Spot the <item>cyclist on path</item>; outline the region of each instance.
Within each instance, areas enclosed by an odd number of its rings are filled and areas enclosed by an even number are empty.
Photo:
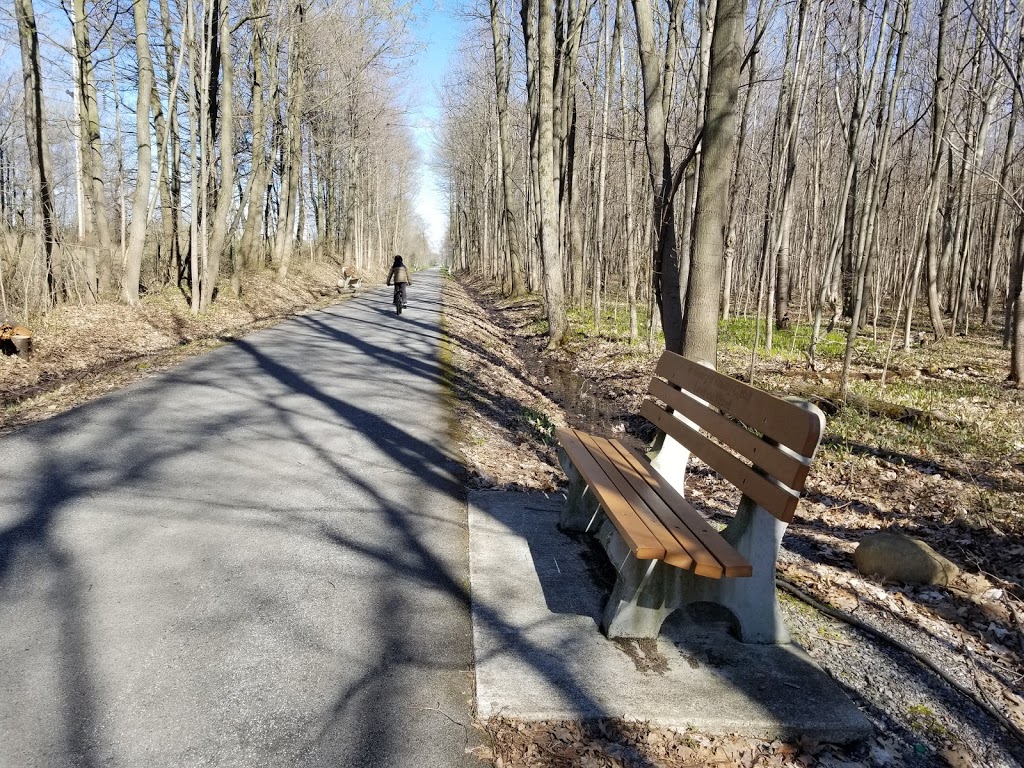
[[[396,255],[391,269],[387,278],[386,284],[390,286],[394,282],[396,289],[400,292],[402,308],[407,307],[407,286],[412,284],[409,271],[405,265],[401,255]]]

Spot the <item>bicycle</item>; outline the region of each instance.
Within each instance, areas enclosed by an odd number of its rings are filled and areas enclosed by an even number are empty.
[[[404,292],[403,288],[405,284],[403,283],[396,283],[394,286],[394,291],[393,302],[395,306],[397,315],[401,315],[404,302]]]

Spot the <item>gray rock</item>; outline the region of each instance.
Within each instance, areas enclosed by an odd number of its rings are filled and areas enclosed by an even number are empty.
[[[861,541],[854,553],[854,559],[858,569],[863,575],[876,575],[887,581],[922,584],[950,585],[959,574],[957,566],[941,555],[924,542],[901,533],[881,531],[869,535]]]

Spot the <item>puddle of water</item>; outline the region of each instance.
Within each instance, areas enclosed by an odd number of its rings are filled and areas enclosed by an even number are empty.
[[[644,452],[652,435],[645,434],[649,427],[645,420],[634,414],[623,412],[616,403],[605,398],[595,388],[595,384],[562,363],[541,360],[537,362],[540,378],[547,394],[565,409],[571,426],[604,437],[614,437],[638,451]]]
[[[545,361],[542,365],[543,374],[542,379],[546,387],[550,388],[553,398],[562,405],[571,416],[581,420],[579,426],[587,431],[598,432],[603,428],[608,429],[618,414],[612,404],[605,402],[595,394],[590,382],[564,365]]]

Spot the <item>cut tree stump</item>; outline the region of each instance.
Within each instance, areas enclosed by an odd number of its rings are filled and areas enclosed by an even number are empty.
[[[17,355],[27,360],[31,357],[32,341],[32,331],[24,326],[5,323],[0,324],[0,352],[6,355]]]

